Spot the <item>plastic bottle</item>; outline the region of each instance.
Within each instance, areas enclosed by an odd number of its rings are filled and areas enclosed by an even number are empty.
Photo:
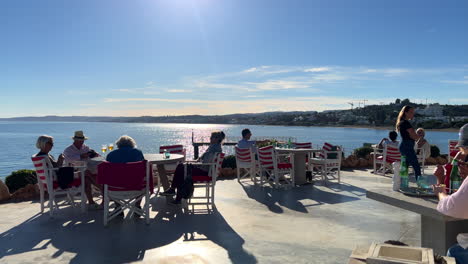
[[[458,161],[454,159],[452,162],[453,167],[452,168],[450,175],[450,188],[452,192],[454,192],[459,189],[459,188],[461,184],[461,180],[458,169]]]
[[[401,158],[400,168],[399,173],[401,181],[400,188],[403,189],[408,188],[409,186],[409,185],[408,166],[406,162],[406,157],[402,155]]]
[[[169,159],[170,157],[170,153],[165,149],[163,150],[164,158],[165,159]]]
[[[292,148],[292,142],[291,138],[288,138],[287,148],[288,146],[288,148]]]

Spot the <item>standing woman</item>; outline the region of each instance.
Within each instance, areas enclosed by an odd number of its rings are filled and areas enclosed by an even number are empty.
[[[409,120],[413,119],[416,110],[412,107],[407,105],[402,108],[398,116],[396,124],[396,129],[400,134],[402,140],[399,146],[400,153],[406,157],[406,162],[413,167],[415,174],[416,181],[421,175],[421,170],[414,147],[415,145],[415,141],[421,137],[416,133]]]

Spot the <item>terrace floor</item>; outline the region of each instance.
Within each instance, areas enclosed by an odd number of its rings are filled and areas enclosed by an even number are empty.
[[[102,211],[90,211],[82,215],[79,209],[63,208],[53,220],[46,214],[40,214],[38,202],[29,202],[0,204],[0,263],[127,263],[141,261],[147,263],[314,263],[347,263],[349,255],[356,245],[369,244],[373,241],[400,240],[414,246],[420,246],[420,220],[419,215],[367,199],[364,192],[367,188],[387,186],[391,189],[391,178],[374,175],[365,170],[342,171],[342,184],[332,183],[325,187],[319,183],[286,190],[276,190],[269,187],[259,187],[247,182],[242,185],[235,180],[219,180],[216,187],[216,210],[211,214],[183,215],[177,207],[166,204],[165,198],[152,198],[151,225],[146,225],[143,219],[114,220],[105,228],[102,222]]]

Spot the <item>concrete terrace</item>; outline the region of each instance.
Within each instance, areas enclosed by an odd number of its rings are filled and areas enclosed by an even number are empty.
[[[373,241],[398,240],[416,246],[420,246],[420,219],[419,215],[370,200],[365,197],[365,189],[386,186],[391,189],[391,178],[370,174],[367,170],[343,171],[341,185],[333,183],[323,187],[320,183],[287,190],[276,190],[269,187],[257,187],[248,182],[241,185],[235,180],[222,180],[217,183],[216,192],[217,210],[210,214],[184,215],[175,207],[166,204],[165,198],[152,198],[151,224],[147,226],[142,219],[113,220],[106,229],[102,223],[102,211],[89,211],[82,215],[79,209],[65,208],[54,218],[50,219],[48,214],[39,215],[39,204],[35,202],[0,204],[0,263],[127,263],[141,261],[145,263],[340,263],[346,263],[351,252],[356,245],[369,244]]]

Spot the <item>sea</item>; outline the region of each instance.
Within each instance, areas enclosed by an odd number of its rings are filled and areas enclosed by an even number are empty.
[[[79,122],[40,122],[0,121],[0,179],[4,180],[12,171],[23,169],[32,169],[33,167],[30,157],[38,152],[35,144],[38,136],[46,134],[54,137],[54,145],[51,154],[57,157],[65,148],[71,144],[74,131],[82,130],[88,138],[86,144],[99,153],[103,145],[113,143],[122,135],[128,135],[134,138],[139,148],[145,153],[158,153],[160,145],[166,145],[181,144],[186,146],[188,158],[193,158],[192,140],[198,142],[203,141],[207,142],[211,131],[222,130],[227,136],[226,141],[230,142],[239,141],[242,129],[249,128],[256,139],[275,138],[281,140],[291,140],[299,142],[312,142],[315,147],[319,147],[325,142],[342,146],[347,156],[356,148],[363,146],[363,143],[377,143],[389,134],[387,130],[366,128],[318,127],[302,127],[251,125],[199,124],[186,124],[134,123]],[[448,139],[458,139],[457,132],[426,131],[426,138],[430,143],[438,146],[442,153],[447,153]],[[223,151],[229,154],[233,154],[233,147],[225,145]]]

